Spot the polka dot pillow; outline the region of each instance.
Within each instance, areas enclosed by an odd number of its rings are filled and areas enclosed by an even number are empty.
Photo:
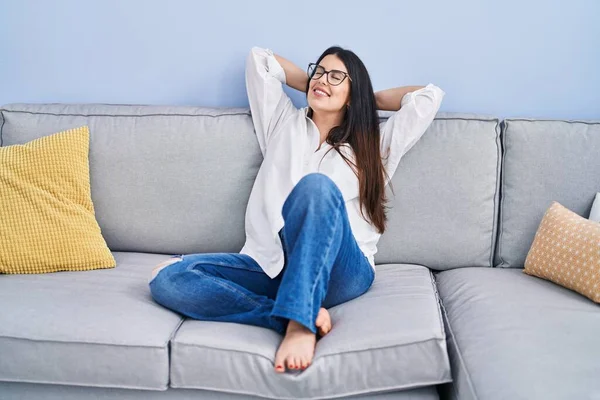
[[[544,215],[526,259],[524,273],[546,279],[586,296],[595,302],[600,304],[600,223],[582,217],[566,208],[557,202],[553,202]]]

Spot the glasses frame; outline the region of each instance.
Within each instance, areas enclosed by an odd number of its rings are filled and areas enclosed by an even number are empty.
[[[314,63],[310,63],[308,64],[307,73],[308,77],[312,80],[316,80],[320,79],[322,75],[327,75],[326,76],[326,79],[329,84],[333,86],[337,86],[342,84],[347,77],[351,82],[352,80],[348,73],[338,70],[332,70],[328,71],[318,64]],[[338,83],[333,83],[330,81],[330,77],[329,73],[332,73],[330,72],[335,72],[340,73],[344,75],[344,78]],[[323,74],[317,78],[313,78],[316,72],[316,67],[320,67],[324,70]],[[312,66],[315,69],[311,77],[310,70]]]

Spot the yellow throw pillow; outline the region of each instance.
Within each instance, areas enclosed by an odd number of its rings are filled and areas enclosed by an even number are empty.
[[[88,155],[89,149],[89,127],[80,127],[37,139],[25,144],[0,147],[0,273],[15,274],[45,273],[61,271],[76,271],[115,267],[116,263],[103,237],[95,216],[91,196]]]
[[[582,217],[566,208],[557,202],[552,202],[541,222],[525,262],[524,273],[546,279],[579,293],[598,303],[600,302],[600,223]]]

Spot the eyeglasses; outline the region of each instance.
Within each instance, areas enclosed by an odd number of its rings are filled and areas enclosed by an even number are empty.
[[[335,70],[327,71],[321,66],[314,63],[310,63],[307,72],[310,79],[316,80],[321,78],[325,74],[327,74],[327,79],[328,83],[334,86],[340,85],[347,77],[351,82],[352,80],[349,75],[345,72],[339,70]]]

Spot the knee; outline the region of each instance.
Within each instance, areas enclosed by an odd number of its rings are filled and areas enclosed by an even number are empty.
[[[342,204],[344,200],[341,192],[335,183],[330,178],[323,174],[319,173],[312,173],[303,177],[296,185],[284,203],[282,211],[283,216],[285,220],[294,209],[297,213],[301,209],[306,211],[311,210],[315,212],[320,213],[337,208]]]
[[[292,192],[293,193],[302,197],[303,198],[308,198],[312,197],[321,199],[325,197],[330,196],[342,198],[342,195],[335,182],[326,175],[321,173],[310,173],[305,176],[297,183]]]
[[[198,275],[205,277],[219,274],[214,265],[191,260],[184,260],[181,258],[175,258],[174,260],[160,265],[155,268],[149,281],[149,283],[152,294],[161,294],[172,293],[175,287],[179,287],[182,283],[187,282],[193,277],[197,279]]]
[[[152,272],[151,276],[148,282],[152,296],[156,299],[159,298],[163,298],[170,293],[172,293],[174,283],[177,279],[177,275],[183,274],[185,268],[180,261],[179,263],[176,258],[175,261],[166,264],[157,266]]]
[[[188,267],[185,262],[177,262],[166,266],[159,271],[149,282],[150,295],[155,302],[174,311],[181,312],[182,308],[187,300],[186,287],[185,282],[189,280]]]
[[[152,270],[150,278],[148,282],[150,283],[155,279],[159,272],[173,264],[179,262],[183,260],[181,257],[173,257],[159,264]]]

